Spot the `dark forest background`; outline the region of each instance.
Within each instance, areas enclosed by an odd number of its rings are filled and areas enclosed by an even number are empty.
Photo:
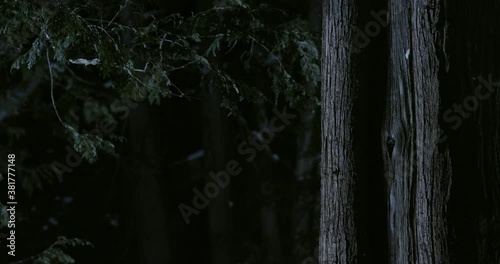
[[[314,255],[319,236],[319,158],[318,79],[321,6],[318,1],[249,1],[244,4],[228,1],[117,1],[80,3],[76,1],[21,3],[4,1],[2,9],[2,48],[1,155],[14,154],[17,170],[16,257],[8,259],[29,262],[66,263],[68,255],[78,263],[299,263]],[[224,170],[229,160],[236,160],[243,168],[239,175],[231,177],[230,184],[197,215],[190,215],[188,225],[179,210],[181,202],[193,207],[193,188],[201,190],[210,179],[208,172]],[[238,151],[239,144],[256,135],[275,116],[273,108],[281,112],[285,108],[296,117],[249,163]],[[150,87],[136,87],[120,66],[132,61],[135,68],[144,68],[146,60],[158,62],[162,48],[166,62],[155,70],[150,63],[146,73],[132,73],[157,91],[139,91]],[[114,129],[98,138],[91,135],[92,129],[99,129],[99,121],[111,117]],[[312,61],[303,63],[296,61],[308,56],[298,54],[300,40],[310,46]],[[67,163],[68,146],[77,150],[82,160],[74,168]],[[99,45],[100,63],[87,65],[69,60],[96,58],[94,44]],[[72,246],[65,239],[54,245],[60,236],[88,241],[93,246]],[[156,70],[169,72],[168,79],[173,85],[165,89],[165,80],[155,80]],[[286,84],[279,67],[283,67],[300,86]],[[181,45],[164,42],[163,47],[157,45],[166,32],[169,40],[184,38]],[[218,34],[233,32],[237,41],[221,38],[220,44],[214,41]],[[309,64],[316,68],[310,78],[299,71]],[[197,62],[193,51],[207,59],[207,64]],[[123,98],[138,104],[112,104]],[[144,42],[151,50],[133,50]],[[240,98],[234,94],[233,83],[242,93]],[[225,75],[206,76],[221,70]],[[102,28],[91,31],[90,23]],[[51,96],[52,89],[57,113],[53,106]],[[245,34],[256,38],[252,44]],[[7,190],[5,176],[1,188]],[[3,245],[2,259],[8,252]],[[295,89],[285,94],[284,87]],[[253,58],[244,64],[245,56]]]

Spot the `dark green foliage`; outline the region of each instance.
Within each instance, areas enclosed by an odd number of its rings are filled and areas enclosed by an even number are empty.
[[[66,249],[71,247],[86,246],[92,246],[92,244],[87,241],[75,238],[71,239],[68,239],[64,237],[58,237],[57,241],[55,242],[48,248],[36,257],[34,258],[33,263],[38,264],[66,264],[75,263],[75,260],[69,255],[65,251]]]
[[[309,33],[304,22],[293,18],[283,12],[264,5],[253,8],[239,1],[218,5],[211,9],[186,17],[176,14],[160,17],[146,14],[139,3],[128,1],[127,5],[103,7],[100,2],[88,1],[2,1],[0,56],[2,72],[12,72],[6,75],[8,88],[1,91],[0,98],[2,105],[0,112],[7,118],[31,114],[35,120],[46,122],[54,131],[48,133],[72,143],[73,148],[88,162],[96,162],[99,149],[114,154],[114,135],[91,134],[85,131],[96,127],[98,122],[105,118],[117,122],[109,108],[113,99],[128,98],[135,100],[147,100],[152,104],[160,104],[163,99],[175,97],[188,98],[201,94],[204,88],[223,96],[222,106],[228,109],[229,114],[238,115],[238,104],[243,101],[252,102],[267,100],[277,104],[280,99],[295,108],[313,108],[317,106],[316,90],[319,80],[319,55],[314,36]],[[200,91],[186,95],[186,88],[176,85],[175,77],[179,71],[199,79]],[[6,134],[10,146],[30,135],[11,122],[6,122]],[[249,74],[267,74],[267,81],[255,83],[248,77],[234,75],[230,68],[243,68]],[[15,86],[21,78],[34,87],[46,85],[51,88],[26,92],[23,87]],[[55,113],[59,115],[63,124],[56,125]],[[45,177],[33,171],[33,179]],[[54,94],[54,103],[47,100],[50,93]],[[34,167],[44,167],[48,164],[38,164]],[[36,179],[33,184],[38,186]]]
[[[129,98],[138,101],[144,100],[157,105],[170,98],[198,98],[208,91],[222,95],[222,106],[232,115],[238,115],[240,103],[268,101],[275,104],[284,103],[296,109],[312,109],[318,106],[317,89],[320,76],[319,67],[319,54],[315,36],[309,32],[305,23],[281,11],[265,5],[251,7],[240,1],[222,1],[209,10],[188,16],[173,14],[156,17],[143,10],[142,2],[127,1],[125,5],[73,0],[49,1],[19,1],[1,0],[0,5],[0,73],[4,82],[0,91],[0,137],[6,139],[0,142],[0,153],[3,157],[9,149],[18,155],[18,173],[23,175],[19,185],[28,195],[57,179],[49,164],[61,158],[52,154],[54,148],[64,150],[66,145],[70,145],[89,163],[96,162],[100,151],[114,155],[116,144],[124,141],[117,131],[107,133],[92,133],[105,118],[117,127],[120,121],[110,107],[113,101]],[[76,239],[61,238],[35,259],[35,263],[74,263],[73,259],[63,251],[66,247],[85,245],[89,243]],[[181,87],[178,76],[189,75],[199,89]],[[6,208],[0,204],[0,229],[7,223]],[[47,139],[58,142],[60,146],[46,146]]]

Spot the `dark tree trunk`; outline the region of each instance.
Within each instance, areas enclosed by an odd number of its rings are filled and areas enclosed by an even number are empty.
[[[499,263],[500,227],[500,204],[499,133],[500,95],[497,91],[500,83],[498,19],[500,5],[487,0],[471,3],[464,1],[457,2],[415,0],[408,2],[390,1],[389,47],[380,47],[379,53],[387,49],[390,54],[388,63],[388,89],[386,95],[385,117],[382,126],[381,142],[387,196],[388,246],[390,263]],[[359,163],[367,160],[363,151],[356,151],[363,141],[360,122],[353,123],[353,117],[363,123],[368,116],[359,115],[361,106],[353,98],[360,96],[363,102],[368,75],[363,68],[352,64],[362,58],[353,56],[353,26],[364,11],[358,2],[324,1],[323,9],[322,151],[320,263],[355,263],[363,260],[364,232],[360,225],[367,213],[359,211],[355,201],[366,195],[359,192],[367,190],[366,172]],[[369,54],[374,51],[360,51]]]
[[[216,173],[226,170],[226,165],[229,160],[228,149],[228,119],[227,114],[221,106],[221,102],[222,98],[219,91],[215,90],[213,94],[207,91],[204,92],[202,111],[203,129],[203,139],[205,158],[205,171],[206,183],[215,181],[208,176],[210,171]],[[208,227],[210,250],[211,258],[210,256],[211,263],[229,264],[232,263],[231,256],[232,252],[231,247],[231,237],[232,229],[231,214],[229,205],[230,201],[230,184],[224,188],[219,188],[219,192],[215,198],[211,199],[208,209]],[[200,12],[212,7],[214,2],[207,0],[196,0],[197,10]],[[216,58],[215,60],[218,64],[221,58]]]
[[[391,2],[390,55],[389,89],[387,97],[387,108],[382,137],[384,141],[383,148],[388,197],[389,238],[391,263],[448,263],[449,259],[446,214],[451,182],[451,166],[449,152],[446,147],[439,148],[440,129],[439,124],[440,90],[441,82],[439,78],[445,69],[445,60],[443,46],[444,25],[443,4],[420,0],[409,2],[399,1]]]
[[[303,259],[309,256],[310,252],[305,251],[307,244],[312,232],[313,225],[317,220],[311,207],[314,203],[314,201],[318,192],[313,192],[308,188],[299,188],[297,193],[294,196],[294,202],[291,213],[291,237],[293,241],[292,252],[294,259]],[[298,186],[307,186],[306,182],[314,182],[317,176],[312,173],[316,172],[315,167],[317,160],[316,153],[312,151],[315,147],[315,139],[314,135],[319,132],[312,122],[317,121],[316,115],[313,111],[304,110],[300,115],[299,123],[300,127],[297,133],[297,139],[296,143],[297,149],[297,155],[295,169],[295,184]]]
[[[203,103],[203,120],[205,164],[205,183],[214,182],[214,180],[208,176],[210,172],[219,173],[217,172],[226,170],[226,163],[229,161],[227,151],[227,117],[220,106],[221,102],[221,98],[218,94],[206,94]],[[224,188],[220,187],[215,197],[211,199],[208,208],[208,228],[211,257],[211,263],[230,264],[231,262],[230,234],[232,230],[230,216],[231,215],[229,207],[230,199],[229,185]]]
[[[264,250],[264,255],[266,256],[262,261],[262,263],[272,264],[273,263],[282,263],[284,262],[282,254],[282,242],[280,236],[280,227],[276,189],[273,183],[273,168],[275,165],[272,158],[273,154],[274,154],[269,143],[264,148],[260,157],[256,159],[256,163],[258,163],[257,170],[255,173],[260,178],[260,221],[262,236],[262,247]],[[266,108],[264,103],[259,103],[254,107],[255,117],[257,125],[257,131],[262,131],[270,127]]]
[[[166,208],[164,198],[166,196],[159,180],[161,176],[161,161],[165,154],[165,149],[157,141],[162,135],[155,109],[146,102],[141,102],[136,109],[129,108],[130,114],[128,121],[128,146],[125,151],[126,161],[124,165],[124,172],[129,175],[128,192],[132,194],[133,218],[130,223],[131,227],[135,232],[137,252],[128,252],[129,256],[137,256],[140,264],[166,263],[171,260],[168,235]],[[126,8],[120,13],[120,19],[123,24],[130,24],[135,19],[127,1],[122,0],[121,4]],[[130,34],[123,32],[122,37],[124,44],[130,45]]]
[[[295,169],[295,184],[299,187],[297,192],[294,196],[294,201],[291,213],[290,224],[291,222],[292,253],[293,259],[302,261],[311,256],[309,250],[311,243],[317,244],[317,236],[313,234],[318,231],[313,229],[318,223],[314,208],[310,205],[314,205],[319,195],[319,190],[314,189],[307,187],[309,182],[317,183],[317,166],[319,158],[317,151],[319,144],[317,136],[319,132],[319,127],[315,125],[319,119],[317,112],[313,110],[306,109],[299,113],[299,128],[297,131]],[[310,0],[308,6],[308,19],[311,31],[316,32],[321,32],[321,0]],[[316,93],[317,83],[307,83],[306,87]]]
[[[354,1],[324,0],[323,5],[322,72],[321,102],[322,106],[321,127],[322,146],[321,155],[321,205],[319,263],[358,263],[358,253],[357,232],[355,224],[354,199],[355,191],[355,179],[352,128],[352,119],[353,105],[356,87],[356,76],[353,59],[354,36],[352,26],[356,20],[356,9]]]
[[[167,226],[167,217],[165,209],[163,189],[159,182],[161,163],[161,159],[164,155],[164,149],[158,144],[156,140],[161,137],[158,122],[149,104],[147,102],[139,104],[138,108],[130,112],[129,124],[128,147],[126,162],[124,170],[129,176],[130,185],[132,197],[133,215],[135,218],[132,222],[136,235],[138,251],[130,254],[139,256],[139,263],[147,264],[160,263],[168,263],[170,259]]]
[[[480,73],[489,81],[488,73],[498,76],[498,64],[490,59],[498,52],[493,43],[498,43],[498,33],[494,27],[498,6],[484,1],[479,4],[463,4],[416,0],[409,2],[390,2],[389,74],[385,114],[381,137],[387,196],[389,254],[391,263],[446,263],[466,260],[470,263],[498,263],[499,208],[498,129],[499,98],[498,94],[474,109],[472,117],[462,117],[463,126],[459,133],[445,127],[445,143],[440,138],[443,124],[442,115],[456,103],[460,103],[467,95],[474,95]],[[338,1],[324,1],[323,21],[322,146],[322,198],[320,263],[352,263],[360,260],[363,233],[354,219],[367,214],[357,212],[356,203],[359,183],[354,176],[365,176],[363,170],[354,168],[353,153],[359,146],[359,124],[353,124],[352,117],[358,107],[354,99],[359,93],[356,89],[368,81],[358,77],[367,77],[363,69],[354,67],[352,26],[357,24],[359,5]],[[452,173],[456,182],[452,190]],[[449,212],[450,195],[453,207]],[[480,175],[471,180],[470,174]]]
[[[450,225],[453,241],[453,263],[500,263],[500,134],[500,94],[499,90],[500,72],[499,50],[500,40],[499,21],[500,5],[498,1],[483,0],[471,2],[463,1],[449,1],[449,31],[446,42],[446,48],[449,53],[450,63],[449,86],[442,92],[446,97],[442,110],[453,110],[452,119],[444,118],[443,126],[445,130],[445,143],[450,145],[453,173],[453,181],[450,205]],[[455,112],[460,107],[464,113]]]

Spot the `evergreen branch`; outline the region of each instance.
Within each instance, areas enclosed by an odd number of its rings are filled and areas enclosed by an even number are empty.
[[[164,71],[163,74],[165,78],[166,79],[168,84],[172,85],[173,87],[177,89],[180,94],[178,97],[186,97],[190,102],[190,98],[185,95],[177,86],[177,84],[176,86],[173,82],[172,83],[168,77],[168,76]]]
[[[99,26],[91,24],[89,24],[88,27],[93,28],[94,28],[98,29],[104,32],[111,40],[114,44],[114,47],[116,51],[119,51],[118,45],[114,38],[103,28]]]
[[[195,60],[192,60],[194,61],[190,61],[183,65],[169,69],[168,68],[168,72],[171,72],[187,68],[189,66],[199,61]]]
[[[29,263],[38,258],[42,253],[39,253],[39,254],[29,257],[28,258],[13,262],[8,263],[10,264],[18,264]]]
[[[288,72],[282,63],[280,59],[262,43],[257,40],[253,37],[252,36],[248,36],[250,39],[258,44],[264,49],[271,55],[275,58],[279,65],[286,77],[292,79],[290,80],[294,80],[293,78]]]

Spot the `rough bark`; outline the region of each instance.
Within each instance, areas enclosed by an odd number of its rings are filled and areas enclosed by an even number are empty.
[[[443,3],[423,0],[413,1],[391,1],[390,6],[391,27],[390,32],[389,91],[388,89],[386,115],[382,136],[385,142],[383,148],[388,197],[389,238],[391,263],[448,263],[449,259],[446,215],[451,183],[451,171],[449,153],[447,149],[438,147],[439,137],[440,76],[443,72],[445,60],[441,44],[444,31]]]
[[[356,12],[354,1],[324,0],[323,5],[322,75],[321,100],[322,107],[321,122],[321,136],[322,140],[321,161],[321,207],[319,263],[358,263],[358,258],[354,206],[355,178],[352,133],[352,119],[353,103],[356,86],[356,78],[353,60],[353,31],[352,26],[355,22]]]

